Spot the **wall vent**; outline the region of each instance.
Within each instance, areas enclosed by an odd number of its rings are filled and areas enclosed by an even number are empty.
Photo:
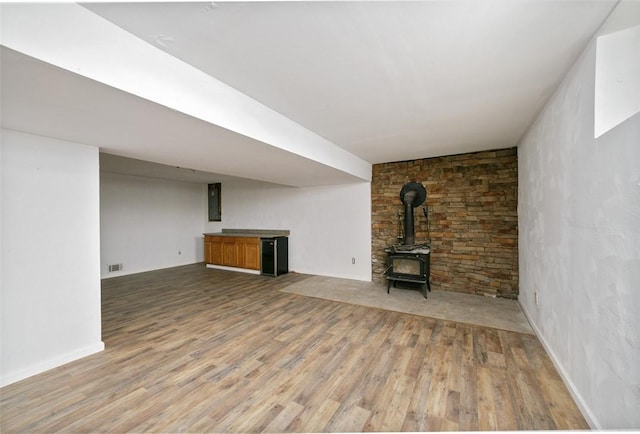
[[[110,264],[112,265],[108,265],[108,270],[109,272],[113,272],[122,270],[123,266],[122,264]]]

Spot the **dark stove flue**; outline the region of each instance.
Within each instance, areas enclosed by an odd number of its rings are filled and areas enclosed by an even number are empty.
[[[404,234],[403,245],[411,245],[415,244],[414,212],[413,208],[420,206],[426,199],[427,194],[424,186],[420,183],[414,182],[410,182],[403,186],[400,193],[400,198],[404,206]]]

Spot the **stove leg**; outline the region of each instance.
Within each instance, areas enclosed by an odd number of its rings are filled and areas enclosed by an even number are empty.
[[[422,285],[422,293],[424,298],[427,299],[428,299],[427,295],[428,281],[427,283]]]
[[[388,295],[390,293],[391,279],[388,279],[387,291]]]

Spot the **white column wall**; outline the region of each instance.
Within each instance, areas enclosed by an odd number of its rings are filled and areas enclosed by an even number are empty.
[[[104,349],[101,339],[101,328],[99,262],[99,201],[98,148],[3,129],[0,144],[1,177],[0,310],[0,385],[5,385]]]
[[[519,213],[520,303],[592,427],[600,429],[640,428],[640,264],[640,113],[595,139],[594,134],[594,102],[596,43],[593,39],[519,145]],[[622,2],[611,17],[630,14],[622,12],[631,2]]]

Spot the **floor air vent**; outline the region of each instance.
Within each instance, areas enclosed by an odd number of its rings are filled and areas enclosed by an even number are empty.
[[[113,272],[122,270],[123,266],[122,264],[110,264],[112,265],[108,265],[108,270],[109,272]]]

